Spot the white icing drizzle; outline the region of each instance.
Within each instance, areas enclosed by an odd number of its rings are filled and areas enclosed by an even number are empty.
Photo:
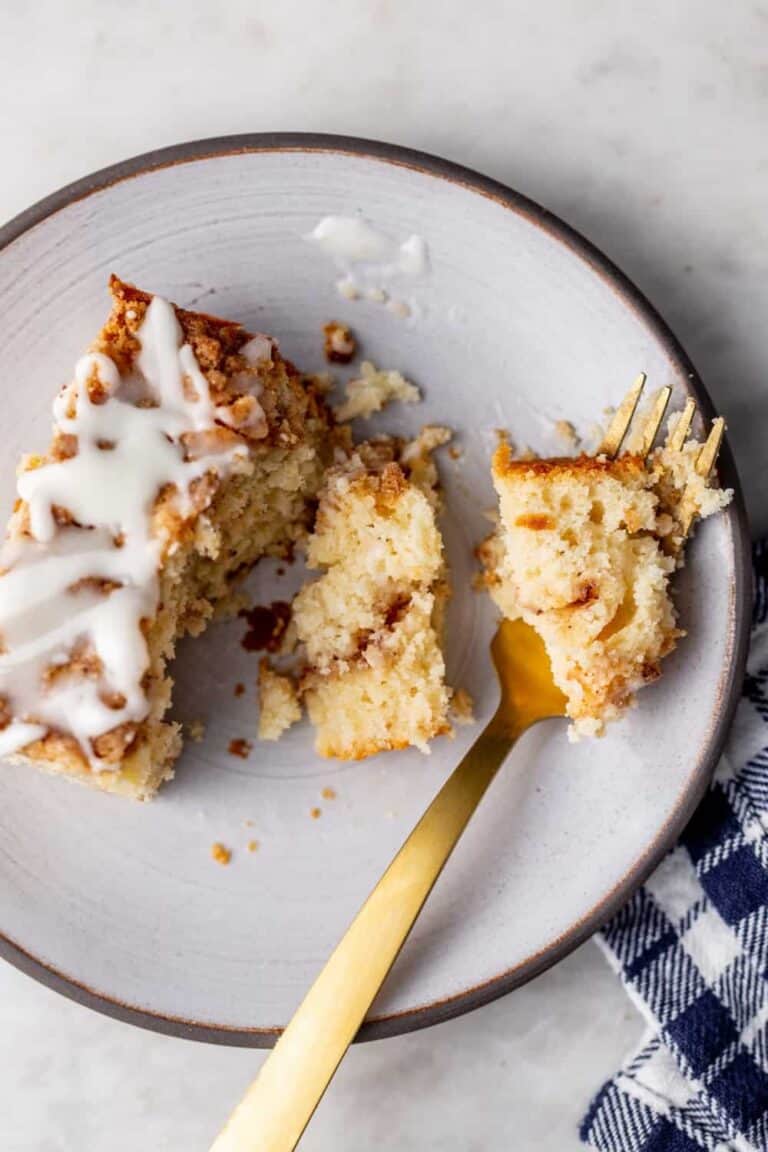
[[[326,216],[314,228],[309,237],[333,258],[349,262],[362,262],[381,263],[389,261],[393,246],[392,241],[382,233],[375,229],[360,217]]]
[[[32,538],[10,538],[0,554],[0,700],[12,718],[0,732],[0,755],[12,754],[50,730],[72,734],[95,771],[110,766],[94,755],[93,739],[127,722],[141,722],[150,708],[141,682],[148,668],[148,652],[140,623],[155,614],[158,604],[158,567],[164,548],[172,543],[153,532],[152,515],[159,492],[173,486],[176,509],[185,517],[193,512],[189,485],[209,471],[224,475],[248,452],[245,443],[211,435],[229,412],[213,406],[208,385],[169,302],[154,296],[137,335],[140,345],[135,374],[121,379],[114,361],[99,353],[88,354],[77,363],[74,382],[53,403],[57,431],[77,438],[77,455],[20,474],[17,491],[28,507]],[[98,660],[88,675],[50,674],[67,663],[80,651]],[[253,364],[272,357],[272,342],[257,336],[246,347],[246,358]],[[267,430],[264,414],[254,395],[248,424]],[[95,377],[108,394],[103,403],[92,402],[87,386]],[[52,507],[67,509],[77,524],[59,528]],[[183,439],[197,433],[196,450],[185,451]],[[93,581],[108,581],[110,590],[96,587]]]
[[[386,304],[390,296],[381,285],[401,277],[410,281],[423,276],[429,271],[429,255],[427,243],[421,236],[412,235],[400,244],[359,217],[325,216],[307,237],[332,259],[342,275],[337,282],[337,291],[347,299],[356,299],[362,296],[372,301]],[[405,315],[410,314],[410,306],[399,299],[396,314]]]

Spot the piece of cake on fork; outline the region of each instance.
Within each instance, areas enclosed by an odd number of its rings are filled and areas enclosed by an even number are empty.
[[[690,400],[682,414],[671,418],[666,444],[651,451],[650,443],[643,451],[629,441],[626,452],[543,459],[515,459],[508,442],[501,442],[492,459],[492,477],[500,502],[500,527],[481,549],[487,587],[506,618],[521,618],[541,635],[551,662],[554,680],[566,697],[571,737],[598,735],[633,702],[635,690],[659,677],[660,665],[682,636],[670,588],[672,573],[683,564],[683,548],[692,522],[724,508],[733,494],[710,480],[709,467],[700,467],[702,444],[685,440],[694,409]],[[711,444],[719,443],[723,421],[717,421]]]
[[[18,476],[18,497],[0,560],[0,753],[105,789],[145,800],[170,776],[181,747],[180,726],[166,719],[173,684],[166,668],[180,636],[200,633],[231,596],[233,582],[262,555],[286,556],[306,533],[322,478],[334,450],[333,420],[318,388],[281,357],[274,341],[228,321],[182,309],[112,277],[112,311],[106,325],[54,403],[54,434],[46,455],[25,457]]]

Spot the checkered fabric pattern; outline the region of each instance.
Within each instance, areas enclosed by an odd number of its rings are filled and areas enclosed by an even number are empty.
[[[598,1094],[581,1126],[583,1142],[603,1152],[767,1152],[768,1148],[768,542],[755,546],[755,601],[752,644],[743,695],[725,753],[711,787],[676,849],[603,931],[598,941],[650,1026],[641,1049]]]

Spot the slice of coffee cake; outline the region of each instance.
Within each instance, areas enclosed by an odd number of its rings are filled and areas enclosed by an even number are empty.
[[[200,633],[217,610],[224,609],[234,579],[263,555],[287,555],[307,530],[314,500],[333,450],[332,419],[318,391],[285,360],[270,337],[251,334],[235,323],[183,310],[112,277],[113,310],[107,324],[54,403],[54,436],[46,456],[27,456],[20,469],[17,500],[0,563],[0,752],[111,791],[146,799],[170,776],[181,747],[180,726],[165,719],[173,684],[166,668],[180,636]]]

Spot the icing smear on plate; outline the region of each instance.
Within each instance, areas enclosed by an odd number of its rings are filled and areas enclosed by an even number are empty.
[[[390,312],[405,317],[412,314],[414,303],[391,291],[392,282],[405,279],[412,281],[425,275],[429,269],[429,255],[427,243],[422,237],[414,234],[399,244],[359,216],[331,216],[322,218],[307,238],[333,259],[337,268],[342,274],[337,283],[337,291],[347,299],[354,300],[362,298],[384,305]]]
[[[153,527],[153,511],[160,492],[173,492],[174,509],[183,519],[196,512],[193,483],[208,474],[224,475],[245,462],[248,447],[222,428],[227,412],[213,406],[207,381],[183,335],[171,303],[154,296],[137,333],[140,349],[132,376],[121,377],[112,359],[93,352],[78,361],[74,382],[62,391],[53,405],[56,432],[77,447],[74,455],[24,471],[18,476],[18,494],[27,507],[29,534],[12,536],[0,552],[0,755],[13,754],[52,730],[71,732],[94,771],[108,766],[94,754],[93,740],[124,724],[144,720],[150,707],[142,683],[148,667],[148,652],[141,624],[157,612],[159,589],[157,573],[161,556],[176,546]],[[266,434],[265,416],[255,396],[249,415],[249,436]],[[255,338],[242,352],[254,362],[272,353]]]

